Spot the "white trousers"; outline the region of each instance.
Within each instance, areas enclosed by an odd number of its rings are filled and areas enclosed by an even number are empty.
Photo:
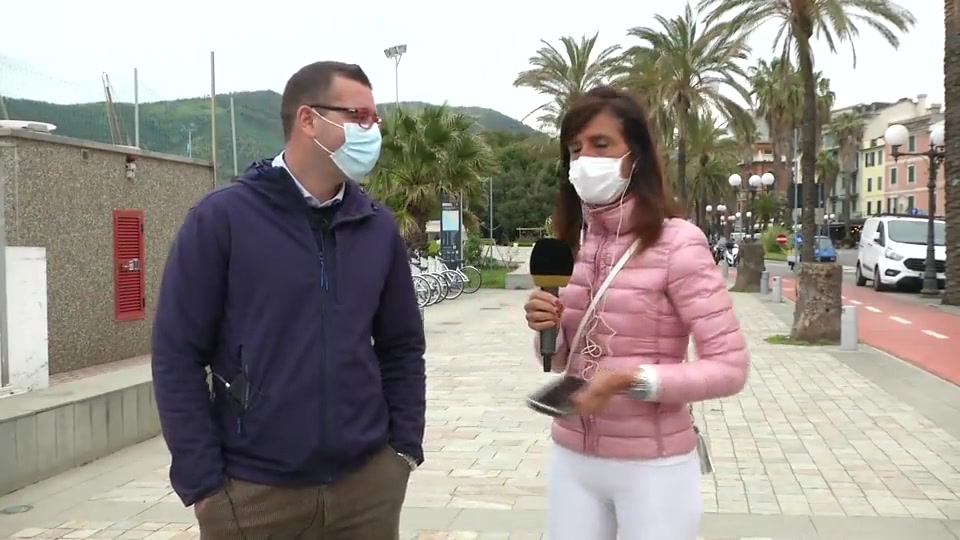
[[[619,460],[587,456],[554,445],[549,492],[549,540],[617,540],[647,540],[696,540],[704,503],[700,491],[700,467],[696,451],[686,455],[648,460]]]

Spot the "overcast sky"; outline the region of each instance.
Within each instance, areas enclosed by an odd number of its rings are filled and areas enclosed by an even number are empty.
[[[533,92],[511,86],[543,38],[554,43],[559,36],[599,33],[602,44],[632,44],[625,34],[627,27],[654,25],[653,12],[671,16],[681,13],[685,1],[625,2],[617,10],[585,8],[611,5],[577,0],[491,0],[467,5],[438,0],[371,0],[357,4],[279,0],[242,7],[245,2],[228,3],[179,0],[132,2],[128,0],[12,0],[5,2],[0,33],[0,91],[9,96],[67,102],[103,100],[100,73],[108,72],[119,101],[133,101],[133,68],[139,68],[141,101],[209,95],[209,51],[216,51],[217,92],[269,89],[281,91],[288,77],[301,66],[316,60],[330,59],[359,63],[372,79],[378,101],[394,101],[393,63],[384,57],[383,48],[402,43],[409,46],[399,68],[399,99],[487,107],[520,119],[544,100]],[[937,0],[907,2],[919,22],[896,52],[867,27],[856,45],[858,56],[856,69],[847,48],[832,56],[822,47],[817,49],[817,68],[830,78],[839,106],[927,94],[931,102],[943,102],[943,1]],[[770,57],[774,27],[767,27],[753,36],[754,57]]]

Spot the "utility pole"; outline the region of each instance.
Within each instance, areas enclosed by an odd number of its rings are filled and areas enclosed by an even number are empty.
[[[231,92],[229,103],[230,109],[231,126],[232,136],[233,166],[234,176],[238,176],[238,165],[237,144],[236,125],[234,97]]]
[[[134,67],[134,74],[133,72],[134,82],[134,146],[140,149],[140,120],[139,97],[138,69]]]
[[[185,128],[188,136],[187,147],[186,149],[188,157],[191,158],[193,157],[193,152],[192,137],[193,133],[198,130],[194,124],[191,124]]]
[[[211,107],[210,111],[211,131],[211,158],[213,165],[213,188],[216,189],[218,178],[217,153],[216,120],[216,95],[215,72],[215,54],[212,50],[210,53],[210,73],[211,95]]]
[[[403,44],[387,48],[384,51],[386,58],[393,60],[395,67],[395,102],[397,110],[399,110],[399,78],[398,74],[399,64],[402,57],[407,51],[407,45]]]
[[[494,213],[493,206],[493,177],[489,177],[488,180],[489,202],[488,203],[488,234],[491,246],[495,245],[494,244],[493,213]]]

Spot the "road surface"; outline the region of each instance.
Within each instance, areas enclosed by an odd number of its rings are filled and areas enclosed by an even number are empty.
[[[855,283],[855,267],[844,265],[843,288],[843,305],[857,307],[859,336],[863,342],[909,362],[954,384],[960,384],[960,361],[957,351],[960,346],[960,315],[933,307],[927,300],[915,293],[901,293],[877,292],[868,287],[858,287]],[[795,275],[785,264],[777,261],[767,261],[766,266],[771,275],[783,277],[785,297],[795,301]]]

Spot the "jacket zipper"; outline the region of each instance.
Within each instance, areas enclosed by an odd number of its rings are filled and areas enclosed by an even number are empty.
[[[323,420],[320,431],[321,445],[325,451],[331,447],[329,442],[332,422],[332,400],[330,394],[331,367],[329,363],[330,357],[327,323],[330,319],[328,309],[331,296],[328,269],[336,270],[336,262],[334,254],[326,249],[327,245],[327,235],[332,233],[334,226],[362,219],[357,216],[336,221],[332,221],[320,231],[319,253],[321,286],[320,319],[320,337],[322,341],[321,352],[321,406],[320,416]],[[330,481],[331,477],[326,474],[326,482]]]
[[[327,268],[329,255],[326,249],[326,236],[329,230],[329,226],[325,226],[320,231],[320,241],[318,246],[320,267],[320,320],[321,356],[320,360],[321,372],[320,416],[322,419],[320,431],[321,446],[325,453],[329,448],[329,431],[332,424],[331,418],[330,405],[332,401],[329,395],[329,378],[330,369],[328,361],[330,357],[328,349],[327,331],[327,323],[328,319],[326,305],[328,300],[329,282]]]
[[[663,457],[665,456],[662,434],[661,415],[662,404],[658,403],[656,409],[655,432],[655,436],[657,447],[657,452],[658,456]]]
[[[599,434],[596,433],[595,426],[595,419],[594,415],[581,416],[584,429],[584,449],[585,453],[596,453],[599,449]],[[595,291],[598,284],[603,282],[600,276],[600,272],[602,259],[605,255],[604,251],[608,243],[606,236],[602,236],[593,262],[595,286],[593,288]],[[598,313],[594,313],[592,316],[596,317]],[[599,362],[597,368],[599,371]]]
[[[241,407],[241,410],[237,418],[237,433],[240,437],[245,433],[244,425],[244,417],[247,409],[250,405],[250,387],[252,383],[249,376],[248,367],[244,359],[243,346],[242,343],[239,347],[239,356],[241,372],[245,380],[243,403]]]
[[[590,427],[588,418],[585,414],[580,416],[582,426],[584,431],[583,438],[583,449],[584,453],[589,453],[589,449],[590,445],[589,443],[590,435]]]

